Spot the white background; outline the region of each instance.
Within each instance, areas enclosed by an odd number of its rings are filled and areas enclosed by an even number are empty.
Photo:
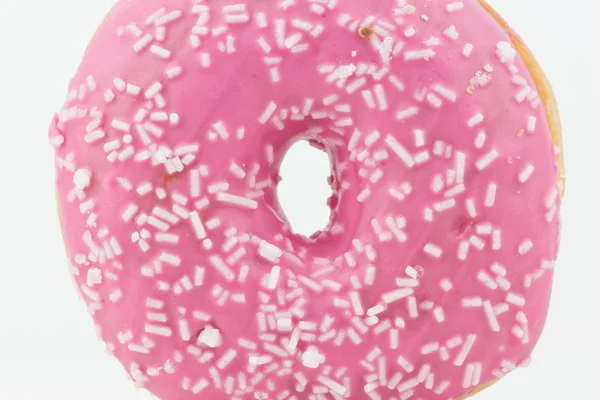
[[[133,388],[116,362],[103,353],[103,347],[96,339],[93,326],[77,297],[69,276],[57,221],[53,190],[53,158],[47,139],[47,128],[53,113],[61,106],[68,82],[91,35],[114,1],[110,0],[0,0],[0,370],[0,399],[15,400],[77,399],[94,400],[106,399],[143,400],[151,397]],[[555,398],[591,400],[600,398],[600,181],[600,45],[600,25],[594,0],[489,0],[526,40],[543,66],[555,88],[564,124],[567,168],[567,194],[562,212],[564,227],[550,315],[545,332],[530,367],[516,372],[479,396],[477,400],[525,400]]]

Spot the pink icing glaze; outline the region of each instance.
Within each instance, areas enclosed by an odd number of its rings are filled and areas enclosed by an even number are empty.
[[[59,207],[72,273],[103,340],[136,382],[162,399],[453,399],[526,363],[541,333],[547,311],[559,234],[557,170],[548,124],[532,78],[503,31],[475,0],[453,1],[349,1],[260,1],[124,0],[118,3],[95,37],[71,85],[65,108],[53,121],[49,133],[57,154]],[[275,198],[278,165],[291,142],[307,137],[332,156],[332,222],[327,230],[310,239],[291,234]],[[366,25],[375,31],[368,41],[357,32]]]

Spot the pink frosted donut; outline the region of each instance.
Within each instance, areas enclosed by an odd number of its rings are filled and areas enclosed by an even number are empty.
[[[65,107],[52,122],[49,135],[55,148],[60,216],[73,277],[104,342],[137,384],[164,400],[211,399],[344,399],[449,400],[463,396],[527,363],[544,326],[558,246],[560,189],[555,145],[542,92],[511,36],[478,1],[254,0],[121,0],[100,28],[71,84]],[[327,151],[332,161],[331,222],[327,229],[308,239],[292,233],[275,196],[280,162],[290,144],[306,138]]]

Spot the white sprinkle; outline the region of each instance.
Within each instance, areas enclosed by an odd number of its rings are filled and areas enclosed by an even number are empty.
[[[295,33],[286,38],[284,42],[284,46],[289,49],[290,49],[300,42],[302,39],[302,34],[300,33]]]
[[[364,315],[364,311],[359,293],[356,291],[352,291],[350,294],[350,300],[353,308],[356,315]]]
[[[483,300],[479,297],[466,297],[462,299],[461,303],[463,307],[467,308],[480,307],[483,305]]]
[[[184,14],[181,10],[175,10],[167,14],[159,16],[154,22],[157,26],[165,25],[178,19]]]
[[[443,189],[444,185],[444,179],[442,175],[438,174],[439,175],[434,176],[434,178],[431,185],[431,189],[432,189],[434,193],[438,193]]]
[[[397,301],[412,295],[414,291],[410,288],[401,288],[383,294],[382,299],[386,304],[390,304]]]
[[[380,111],[381,110],[387,110],[388,108],[388,104],[386,95],[383,86],[380,84],[376,84],[374,87],[375,96],[376,96]]]
[[[116,290],[109,294],[109,300],[114,303],[115,302],[116,302],[123,296],[123,292],[119,289]]]
[[[387,389],[393,390],[396,388],[401,381],[403,377],[403,374],[400,372],[396,372],[388,381],[387,387],[389,388]]]
[[[172,79],[180,75],[182,71],[182,68],[179,66],[169,68],[166,72],[166,74],[169,79]]]
[[[284,48],[285,46],[285,20],[281,19],[277,19],[276,21],[275,19],[275,35],[277,44],[279,48]]]
[[[318,293],[322,292],[323,288],[323,287],[316,282],[302,275],[298,275],[297,277],[298,281],[305,285],[308,288]]]
[[[275,111],[277,107],[277,106],[272,100],[267,106],[266,108],[259,118],[259,122],[262,124],[266,124],[269,120]]]
[[[480,363],[475,363],[475,369],[473,373],[472,386],[475,387],[479,386],[481,380],[482,368],[482,364]]]
[[[404,35],[407,37],[411,37],[415,35],[417,32],[416,28],[412,26],[410,26],[404,31]]]
[[[73,176],[73,182],[76,188],[80,190],[84,190],[90,186],[91,182],[92,173],[89,169],[83,168],[79,168],[81,169],[76,170]]]
[[[520,255],[524,255],[530,251],[533,247],[533,242],[529,239],[525,239],[519,246],[518,251]]]
[[[442,248],[434,244],[430,243],[426,244],[423,250],[430,255],[435,258],[440,258],[442,255]]]
[[[466,57],[469,57],[471,54],[473,49],[473,45],[471,43],[467,43],[463,48],[462,54]]]
[[[159,256],[159,260],[166,263],[170,264],[174,266],[179,266],[181,262],[181,260],[179,256],[166,252],[162,252]]]
[[[354,93],[356,91],[366,84],[368,80],[364,77],[362,77],[355,80],[346,87],[346,91],[350,94]]]
[[[488,273],[483,270],[482,270],[477,274],[477,279],[490,289],[493,290],[497,289],[497,287],[498,287],[496,283]]]
[[[477,212],[475,207],[475,203],[473,198],[468,198],[466,201],[466,206],[468,213],[471,218],[475,218],[477,216]]]
[[[508,42],[501,41],[497,43],[497,47],[496,54],[502,63],[513,63],[517,53],[516,49]]]
[[[493,149],[479,159],[475,164],[475,165],[479,171],[483,170],[486,168],[497,159],[499,155],[498,150],[494,149]]]
[[[438,96],[433,93],[428,93],[426,96],[427,101],[435,108],[438,109],[442,106],[443,102],[442,101]]]
[[[347,389],[343,385],[323,375],[320,375],[317,379],[317,381],[321,383],[331,390],[332,392],[337,394],[341,396],[345,396]]]
[[[164,59],[168,59],[172,52],[160,46],[153,44],[150,48],[150,52],[160,58]]]
[[[452,102],[455,102],[457,98],[457,94],[449,89],[441,85],[437,84],[433,86],[433,90],[443,97],[444,98]]]
[[[553,205],[547,213],[546,212],[545,218],[548,223],[552,222],[554,218],[555,214],[556,216],[557,206],[555,205]]]
[[[415,287],[419,285],[419,281],[417,279],[409,278],[396,278],[396,284],[401,287]]]
[[[558,189],[554,186],[548,195],[545,200],[545,205],[547,209],[550,209],[555,203],[558,196]]]
[[[501,315],[510,310],[510,306],[509,305],[505,303],[502,303],[494,307],[494,311],[496,314],[497,315]]]
[[[217,368],[222,369],[226,368],[229,363],[236,357],[237,353],[236,349],[230,348],[219,358],[216,364]]]
[[[148,99],[152,99],[155,95],[159,93],[162,88],[162,84],[158,82],[156,82],[150,86],[145,92],[145,97]]]
[[[361,191],[357,197],[357,201],[361,203],[363,202],[370,196],[371,192],[369,188],[366,188],[362,191]]]
[[[336,94],[332,94],[327,96],[322,100],[324,105],[327,106],[328,106],[334,103],[338,100],[338,96]]]
[[[397,387],[397,391],[400,393],[410,393],[412,398],[412,389],[419,385],[419,381],[418,377],[416,377],[402,383]]]
[[[388,135],[385,140],[385,142],[396,155],[410,168],[411,168],[416,164],[412,157],[408,151],[394,136]]]
[[[218,255],[210,256],[209,261],[212,266],[228,281],[232,281],[235,279],[235,275],[233,272]]]
[[[145,326],[144,331],[149,334],[153,334],[166,337],[170,337],[172,335],[172,331],[169,327],[156,325],[149,324],[145,324]]]
[[[532,88],[529,86],[525,86],[515,95],[515,99],[516,99],[518,103],[520,103],[524,102],[527,97],[532,93]]]
[[[522,307],[525,306],[526,301],[524,297],[513,292],[509,292],[506,297],[506,302],[512,304],[516,306]]]
[[[258,206],[258,202],[254,200],[248,198],[235,195],[225,192],[219,191],[216,196],[216,200],[225,203],[239,206],[245,208],[252,209],[256,209]]]
[[[501,247],[501,231],[498,229],[494,229],[492,233],[492,248],[495,250],[499,250]]]
[[[281,274],[281,268],[277,265],[276,265],[272,267],[272,268],[268,278],[268,282],[267,285],[270,290],[274,290],[276,288],[280,278]]]
[[[229,24],[236,24],[249,22],[250,18],[248,14],[229,14],[225,16],[225,22]]]
[[[198,239],[205,239],[206,237],[206,232],[201,220],[197,211],[193,210],[195,211],[193,211],[189,213],[190,221],[192,225],[197,238]]]
[[[400,367],[402,367],[407,373],[411,373],[415,370],[414,369],[413,365],[408,362],[403,356],[399,356],[396,361]]]
[[[471,387],[475,370],[475,365],[471,363],[466,366],[464,375],[463,380],[463,388],[467,388]]]
[[[220,346],[222,342],[221,334],[219,330],[209,325],[207,325],[201,332],[197,340],[197,344],[202,344],[211,348],[216,348]]]
[[[417,164],[421,164],[429,160],[430,158],[429,152],[428,151],[424,151],[419,153],[414,156],[414,162]]]
[[[145,35],[134,44],[133,49],[136,53],[140,52],[150,44],[153,39],[153,36],[148,33]]]
[[[446,389],[450,386],[451,382],[447,380],[444,380],[439,384],[435,390],[435,393],[439,395],[440,395],[447,390]]]
[[[364,100],[368,108],[374,109],[376,106],[375,100],[371,91],[369,90],[363,90],[361,93]]]
[[[475,141],[475,147],[479,149],[483,147],[485,143],[486,137],[486,136],[485,132],[481,131],[477,134]]]
[[[336,121],[335,125],[339,127],[345,127],[352,126],[353,122],[352,118],[351,117],[347,117],[345,118],[336,120]]]
[[[407,61],[421,60],[423,59],[428,61],[431,57],[435,56],[436,52],[432,49],[422,49],[424,50],[409,51],[405,52],[404,55],[404,60]]]
[[[471,235],[469,239],[469,243],[479,250],[481,250],[484,248],[485,244],[485,243],[482,239],[475,235]]]
[[[203,52],[199,54],[200,59],[200,63],[203,68],[209,68],[211,64],[211,58],[210,53],[204,52]]]
[[[417,115],[419,111],[418,107],[414,106],[412,106],[405,109],[401,110],[396,113],[396,118],[401,121],[405,120],[413,116]]]
[[[477,113],[467,121],[467,125],[470,127],[474,127],[483,122],[484,118],[483,114],[479,113]]]
[[[476,335],[472,334],[468,335],[460,351],[457,356],[453,362],[455,366],[462,366],[473,346],[476,340]]]
[[[515,84],[521,86],[526,86],[527,84],[527,80],[522,77],[518,75],[513,75],[512,79],[510,80]]]
[[[203,378],[193,385],[191,389],[192,393],[196,394],[200,393],[210,385],[209,381]]]
[[[459,2],[448,3],[445,8],[447,12],[451,12],[458,11],[463,9],[464,5],[462,1],[457,1]]]
[[[485,201],[484,203],[486,207],[491,207],[494,205],[496,196],[497,189],[497,185],[493,183],[491,183],[490,185],[489,183],[486,193]]]
[[[454,197],[459,194],[465,191],[465,185],[461,183],[462,184],[460,184],[449,189],[444,193],[444,197]]]
[[[421,354],[424,355],[430,354],[435,352],[438,351],[439,347],[439,342],[434,342],[425,345],[421,347]]]
[[[184,341],[189,341],[191,337],[189,329],[189,326],[187,321],[183,319],[178,320],[178,325],[180,334],[180,338]]]
[[[457,40],[459,38],[459,34],[454,25],[452,25],[443,31],[444,35],[453,40]]]
[[[429,221],[427,222],[432,222],[433,220],[433,210],[430,208],[428,207],[424,209],[424,220]]]
[[[277,262],[284,252],[278,247],[264,240],[262,240],[259,245],[259,255],[267,260],[271,262]]]
[[[121,78],[117,77],[113,79],[113,84],[115,88],[117,91],[122,92],[124,91],[126,87],[126,83]]]
[[[440,212],[453,208],[456,204],[456,200],[453,198],[451,198],[440,202],[434,203],[433,207],[435,211]]]
[[[456,179],[456,183],[460,185],[464,183],[464,176],[466,161],[466,157],[465,153],[457,151],[456,153],[455,151],[455,161]]]
[[[528,119],[527,127],[527,131],[531,133],[535,131],[536,127],[536,123],[537,119],[535,116],[530,116]]]
[[[519,175],[519,181],[522,183],[526,182],[529,178],[535,169],[533,165],[529,164],[528,163]]]
[[[90,91],[92,92],[96,90],[97,88],[97,84],[93,76],[91,75],[90,75],[86,77],[86,82]]]
[[[315,369],[319,367],[321,363],[325,362],[325,356],[318,351],[318,349],[311,345],[302,355],[302,362],[304,366],[308,368]],[[283,355],[287,357],[287,354]]]
[[[495,313],[489,300],[485,300],[483,303],[483,309],[491,329],[495,332],[500,332],[500,327]]]
[[[152,212],[152,213],[158,217],[163,219],[169,223],[174,224],[176,224],[179,220],[176,215],[173,214],[159,206],[155,206]]]
[[[424,146],[425,142],[425,133],[423,130],[419,129],[414,129],[413,132],[415,139],[415,145],[416,147],[420,147]]]
[[[137,211],[138,210],[138,206],[134,204],[129,204],[126,209],[125,209],[121,215],[122,219],[126,222],[132,221],[131,220]]]
[[[115,119],[111,121],[111,127],[117,130],[118,130],[129,133],[131,130],[131,124]]]

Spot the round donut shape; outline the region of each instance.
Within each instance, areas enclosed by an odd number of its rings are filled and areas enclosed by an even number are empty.
[[[162,399],[211,398],[372,398],[445,398],[473,394],[526,362],[543,328],[557,247],[559,194],[564,188],[559,119],[550,86],[528,49],[484,2],[454,1],[397,6],[392,0],[367,5],[350,2],[282,2],[279,8],[258,2],[201,3],[183,0],[169,3],[121,1],[100,28],[73,82],[65,107],[53,122],[49,133],[57,152],[59,204],[63,231],[75,279],[108,349],[124,364],[133,380]],[[275,197],[278,166],[287,148],[298,139],[309,139],[332,157],[332,220],[328,230],[309,239],[291,233]]]

